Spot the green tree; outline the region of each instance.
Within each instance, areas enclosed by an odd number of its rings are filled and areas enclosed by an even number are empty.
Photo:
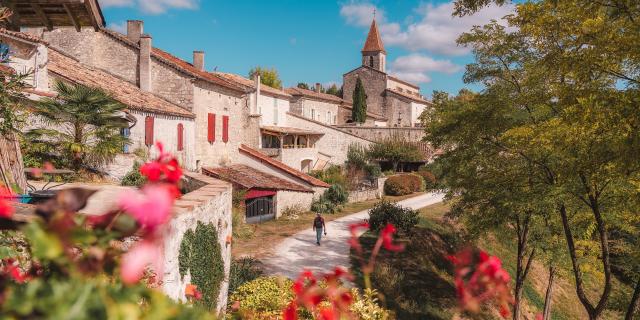
[[[297,85],[298,88],[310,90],[310,88],[308,84],[303,82],[299,82]]]
[[[274,88],[278,89],[282,89],[282,82],[279,76],[278,71],[274,68],[268,68],[257,66],[249,70],[249,78],[253,79],[256,75],[260,75],[260,79],[262,84]]]
[[[127,107],[100,89],[78,85],[71,85],[60,81],[55,83],[56,98],[46,98],[34,105],[32,113],[42,119],[42,126],[27,133],[29,143],[39,146],[51,156],[60,159],[75,170],[86,169],[90,170],[98,166],[111,162],[130,140],[120,134],[120,130],[127,127],[128,123],[122,118],[121,114]]]
[[[342,87],[338,88],[336,84],[333,84],[330,88],[326,90],[326,93],[329,94],[334,95],[341,98],[342,96]]]
[[[389,137],[391,138],[384,139],[376,143],[371,144],[367,150],[367,154],[370,160],[377,161],[385,161],[390,162],[395,170],[399,171],[399,166],[401,162],[408,162],[419,161],[423,159],[423,155],[415,144],[411,143],[400,137]]]
[[[352,120],[357,123],[364,123],[366,120],[367,105],[366,101],[367,97],[363,84],[360,78],[358,78],[356,84],[353,94]]]

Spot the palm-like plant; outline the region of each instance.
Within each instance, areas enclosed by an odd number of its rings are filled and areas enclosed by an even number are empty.
[[[55,98],[46,98],[38,102],[34,107],[33,114],[39,116],[43,121],[41,127],[27,132],[27,138],[33,148],[52,157],[76,170],[85,169],[93,169],[97,166],[103,165],[112,161],[125,145],[130,143],[129,139],[120,134],[120,130],[127,127],[127,122],[123,119],[122,114],[126,106],[99,88],[94,88],[81,85],[72,85],[59,81],[55,85],[55,90],[59,95]]]

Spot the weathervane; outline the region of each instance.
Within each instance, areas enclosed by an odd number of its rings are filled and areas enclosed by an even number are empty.
[[[375,21],[376,13],[376,8],[374,8],[373,11],[373,17]]]

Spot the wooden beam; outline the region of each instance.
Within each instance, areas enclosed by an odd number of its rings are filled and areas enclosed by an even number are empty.
[[[8,29],[9,29],[13,31],[20,31],[20,16],[17,10],[16,9],[16,5],[15,1],[9,0],[5,1],[1,1],[3,2],[2,4],[8,8],[13,14],[8,18]]]
[[[101,12],[96,3],[95,0],[84,0],[85,7],[87,8],[88,14],[93,25],[95,30],[97,31],[101,28],[104,27],[104,21]]]
[[[76,30],[79,32],[81,31],[81,26],[80,22],[75,14],[71,9],[68,4],[64,3],[63,6],[68,15]]]
[[[49,31],[53,30],[53,26],[50,20],[46,15],[40,4],[34,3],[31,4],[31,5],[37,15],[43,24]]]

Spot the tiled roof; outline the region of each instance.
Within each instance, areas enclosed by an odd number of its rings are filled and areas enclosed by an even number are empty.
[[[17,38],[31,42],[37,43],[41,43],[46,44],[46,42],[45,42],[39,38],[31,34],[27,33],[8,30],[4,28],[0,28],[0,34],[4,34],[9,36],[12,37]]]
[[[230,81],[237,83],[246,88],[249,88],[255,90],[255,85],[254,81],[235,74],[230,73],[218,72],[213,73]],[[292,97],[286,92],[282,90],[278,89],[262,84],[261,87],[261,92],[264,93],[281,97],[287,98],[287,99]]]
[[[377,52],[379,51],[386,52],[378,30],[377,24],[375,18],[372,22],[365,44],[361,52]]]
[[[303,129],[290,127],[274,126],[261,126],[261,130],[265,131],[269,131],[275,133],[287,134],[302,135],[324,135],[324,133]]]
[[[344,103],[348,103],[341,98],[331,94],[321,93],[311,90],[295,87],[291,87],[284,90],[288,93],[293,96],[302,96],[318,100],[331,102],[337,104]]]
[[[304,181],[314,186],[320,187],[324,187],[328,188],[330,185],[320,180],[293,168],[281,162],[270,157],[259,151],[242,144],[239,149],[240,151],[245,153],[250,156],[259,160],[264,163],[276,168],[286,173]]]
[[[416,89],[419,90],[420,88],[420,87],[414,84],[401,79],[393,76],[390,76],[389,74],[388,78],[392,80],[406,85]]]
[[[231,89],[239,91],[244,93],[243,88],[234,83],[216,75],[205,71],[202,71],[196,68],[190,63],[162,50],[154,47],[151,52],[152,56],[167,64],[179,70],[197,78],[215,84]],[[101,32],[117,40],[135,48],[139,48],[138,44],[130,40],[124,35],[118,32],[105,28],[100,28]]]
[[[394,89],[389,88],[385,90],[388,91],[400,96],[407,98],[419,103],[427,104],[431,104],[432,103],[420,96],[415,95],[404,92],[401,92],[395,89]]]
[[[277,190],[283,190],[303,192],[312,192],[314,191],[301,185],[276,177],[242,164],[231,165],[231,166],[215,168],[210,168],[208,167],[202,168],[203,173],[241,186],[247,189],[252,189],[256,188],[260,189]]]
[[[136,86],[124,80],[118,78],[106,72],[84,65],[77,61],[57,51],[49,49],[49,57],[48,70],[70,81],[87,86],[100,88],[112,95],[116,99],[130,108],[128,109],[152,112],[183,117],[194,118],[194,114],[186,110],[150,93],[141,90]]]

